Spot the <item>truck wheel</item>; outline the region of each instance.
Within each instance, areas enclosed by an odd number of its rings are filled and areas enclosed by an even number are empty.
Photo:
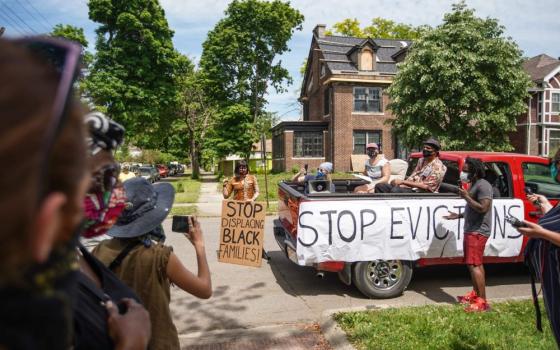
[[[373,298],[392,298],[401,295],[408,285],[412,277],[413,268],[411,261],[395,260],[375,260],[373,261],[359,262],[354,265],[353,272],[353,281],[358,290],[368,297]]]

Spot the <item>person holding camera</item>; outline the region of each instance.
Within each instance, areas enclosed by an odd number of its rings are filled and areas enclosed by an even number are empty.
[[[542,330],[541,325],[540,310],[538,303],[535,281],[540,281],[546,310],[557,345],[560,347],[560,225],[560,205],[553,206],[545,196],[537,194],[528,194],[527,199],[536,205],[543,216],[539,218],[538,223],[523,221],[517,230],[524,235],[530,238],[525,249],[525,261],[529,268],[531,275],[532,293],[537,315],[537,329]],[[550,169],[550,175],[555,184],[560,184],[560,148],[551,162]]]
[[[170,212],[174,199],[174,189],[170,183],[151,184],[145,179],[139,177],[125,181],[123,185],[127,199],[126,208],[116,223],[107,233],[112,239],[103,241],[93,250],[93,254],[118,276],[121,280],[135,291],[146,308],[149,312],[152,326],[152,338],[149,344],[149,349],[180,349],[177,329],[173,323],[170,308],[170,284],[174,284],[183,290],[199,298],[208,299],[212,296],[211,276],[207,261],[202,231],[199,223],[194,217],[188,217],[188,230],[185,235],[195,248],[198,266],[198,273],[194,274],[185,267],[170,247],[154,241],[164,237],[162,223]]]
[[[330,192],[335,192],[335,186],[332,182],[331,175],[333,171],[333,164],[330,162],[322,162],[319,166],[315,175],[311,174],[307,174],[307,164],[297,173],[292,177],[291,181],[305,184],[305,193],[308,193],[309,191],[307,184],[311,181],[321,180],[330,183]]]
[[[470,183],[470,189],[468,191],[460,187],[458,190],[460,196],[466,200],[466,205],[464,213],[457,213],[451,212],[443,218],[450,220],[464,218],[464,234],[463,243],[464,261],[468,268],[471,278],[473,286],[473,290],[463,296],[457,297],[460,303],[468,304],[464,311],[474,312],[487,311],[490,307],[486,300],[485,285],[485,273],[483,265],[483,257],[486,243],[491,232],[492,218],[492,211],[493,189],[489,182],[484,179],[485,175],[484,165],[482,161],[478,159],[468,157],[460,174],[460,180],[464,183]]]
[[[249,174],[249,168],[247,162],[244,160],[240,160],[237,164],[234,170],[235,176],[230,179],[224,179],[223,188],[223,195],[224,199],[228,199],[233,193],[233,200],[242,201],[255,201],[259,195],[259,188],[257,178],[253,175]]]

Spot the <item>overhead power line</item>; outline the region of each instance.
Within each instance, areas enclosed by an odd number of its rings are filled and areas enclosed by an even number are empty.
[[[25,30],[22,31],[14,20],[4,12],[4,13],[0,11],[0,16],[4,22],[5,21],[10,24],[9,25],[10,27],[21,35],[26,35]]]
[[[4,7],[12,14],[22,23],[32,31],[30,32],[37,34],[37,32],[26,22],[14,11],[6,4],[8,3],[3,3]]]
[[[54,27],[44,15],[38,10],[37,9],[29,0],[23,0],[38,14],[39,14],[40,18],[41,16],[42,18],[49,27],[49,28],[53,28]]]
[[[44,24],[44,21],[42,21],[27,9],[21,2],[17,1],[15,2],[31,17],[32,17],[35,22],[40,24],[42,27],[46,29],[46,33],[50,32],[51,30],[49,27]]]

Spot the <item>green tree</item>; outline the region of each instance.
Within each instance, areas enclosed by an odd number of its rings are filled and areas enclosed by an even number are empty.
[[[228,144],[233,147],[226,153],[239,153],[248,157],[252,143],[258,139],[258,135],[255,131],[255,123],[262,113],[262,109],[266,103],[265,94],[271,85],[278,93],[284,91],[284,83],[291,84],[292,79],[277,57],[289,50],[287,44],[295,30],[301,30],[304,17],[287,3],[277,0],[272,1],[250,0],[234,0],[229,4],[224,17],[209,33],[204,43],[200,66],[204,74],[205,88],[211,98],[224,109],[218,121],[214,135],[219,140],[214,144],[221,145]],[[239,134],[241,139],[234,138],[240,142],[231,142],[228,138],[233,133]],[[239,124],[230,124],[232,115],[239,119]],[[244,140],[249,135],[250,139]]]
[[[369,38],[416,40],[431,27],[423,25],[416,27],[408,24],[400,23],[387,19],[377,17],[372,19],[371,25],[361,28],[360,23],[356,18],[352,19],[348,18],[334,24],[333,26],[333,30],[327,30],[326,35],[333,35],[336,33],[345,36],[364,38],[371,37]]]
[[[102,106],[108,115],[125,126],[129,140],[142,147],[148,146],[159,148],[174,119],[177,99],[176,78],[182,68],[178,53],[173,49],[172,39],[173,33],[169,28],[164,12],[157,0],[89,0],[89,18],[101,25],[97,28],[96,57],[92,65],[86,84],[87,90],[95,104]]]
[[[82,60],[86,70],[93,61],[93,54],[87,50],[89,44],[85,36],[83,28],[78,27],[70,25],[57,24],[53,28],[50,35],[55,37],[59,37],[74,41],[78,43],[82,46]]]
[[[179,81],[179,117],[180,121],[178,125],[182,130],[180,135],[185,138],[189,148],[192,168],[192,178],[195,179],[199,178],[200,172],[200,161],[203,151],[205,145],[204,141],[210,129],[214,128],[214,122],[216,113],[216,109],[211,104],[205,92],[200,72],[191,71],[187,74],[183,75]]]
[[[512,149],[507,134],[515,129],[516,117],[525,111],[527,92],[530,82],[529,78],[522,68],[522,58],[520,49],[511,39],[503,37],[504,29],[495,19],[483,19],[476,17],[473,10],[468,8],[463,2],[453,5],[452,12],[445,15],[442,24],[415,42],[389,90],[391,101],[389,107],[397,118],[392,121],[393,129],[408,148],[418,146],[427,137],[432,135],[440,139],[446,150],[462,150],[504,151]]]

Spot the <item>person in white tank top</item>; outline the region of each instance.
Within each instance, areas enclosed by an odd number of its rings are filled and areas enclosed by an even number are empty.
[[[386,183],[389,181],[391,173],[389,161],[379,151],[379,146],[375,143],[370,143],[366,145],[366,153],[369,159],[366,160],[363,174],[371,179],[370,183],[359,186],[354,189],[354,193],[374,193],[375,185],[379,183]]]

